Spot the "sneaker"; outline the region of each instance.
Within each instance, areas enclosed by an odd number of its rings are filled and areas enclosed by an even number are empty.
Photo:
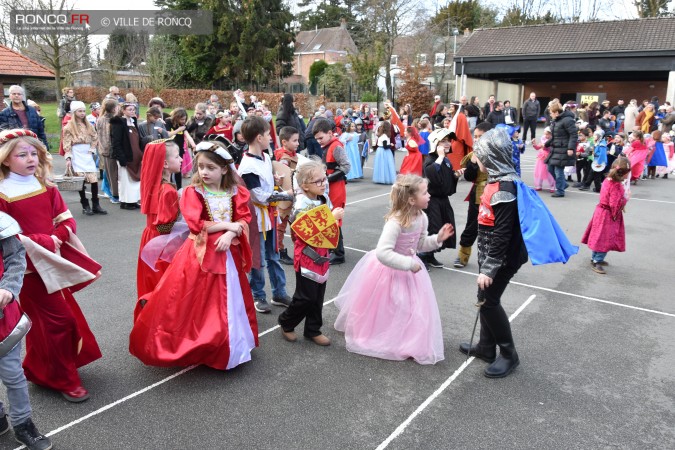
[[[442,263],[437,260],[436,259],[434,255],[433,254],[428,256],[428,264],[433,267],[438,268],[442,268],[444,267],[443,263]]]
[[[606,274],[606,272],[601,264],[595,262],[591,262],[591,269],[595,272],[599,274]]]
[[[109,198],[109,195],[104,192],[100,192],[99,191],[98,196],[104,198]]]
[[[284,295],[284,296],[273,297],[272,301],[271,299],[271,304],[278,306],[287,307],[291,304],[292,300],[288,295]]]
[[[68,401],[74,403],[79,403],[85,401],[89,398],[89,393],[83,386],[79,386],[70,391],[62,391],[61,393],[64,398]]]
[[[588,186],[583,186],[578,189],[581,191],[587,191],[591,188]]]
[[[112,204],[119,204],[120,202],[119,198],[117,197],[111,196],[109,199]]]
[[[7,415],[6,414],[1,418],[0,419],[0,435],[2,435],[9,431],[10,425],[9,427],[9,423],[7,419]]]
[[[14,427],[15,440],[20,443],[24,444],[29,450],[48,450],[52,448],[52,443],[50,439],[40,433],[30,418],[28,420]]]
[[[271,312],[271,308],[267,301],[263,298],[264,299],[254,299],[254,306],[256,310],[257,311],[261,313],[269,313]]]
[[[572,187],[577,188],[579,188],[583,186],[583,183],[581,182],[577,182],[572,185]]]
[[[566,196],[564,194],[560,194],[556,192],[551,195],[551,197],[556,198],[561,198]]]
[[[459,257],[458,258],[457,257],[453,263],[453,266],[456,268],[463,268],[467,265],[463,263]]]

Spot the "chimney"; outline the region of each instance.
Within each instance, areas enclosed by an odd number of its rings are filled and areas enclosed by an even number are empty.
[[[347,28],[347,21],[344,17],[340,19],[340,28],[346,30]]]

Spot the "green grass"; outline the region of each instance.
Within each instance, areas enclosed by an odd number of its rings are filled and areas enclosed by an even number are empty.
[[[58,103],[42,103],[40,104],[42,116],[46,118],[45,123],[45,131],[50,148],[50,153],[58,153],[61,133],[61,124],[60,119],[57,114]],[[145,114],[148,107],[141,105],[140,109],[141,109],[139,122],[145,120]],[[192,110],[187,110],[188,116],[191,117],[194,111]],[[90,112],[87,104],[87,114],[91,113]]]

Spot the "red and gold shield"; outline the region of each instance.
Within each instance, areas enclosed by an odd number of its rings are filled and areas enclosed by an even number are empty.
[[[337,222],[327,205],[323,205],[299,214],[291,226],[291,229],[305,242],[312,247],[332,249],[336,248],[339,240],[339,230]]]

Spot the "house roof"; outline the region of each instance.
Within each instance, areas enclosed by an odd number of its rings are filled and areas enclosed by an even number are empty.
[[[309,53],[322,53],[326,51],[344,51],[354,54],[359,52],[354,42],[347,29],[340,27],[333,27],[307,31],[301,31],[296,35],[294,54]]]
[[[673,39],[675,35],[675,17],[666,17],[615,21],[536,25],[502,28],[478,29],[474,31],[457,53],[456,57],[476,57],[533,54],[598,53],[629,51],[644,51],[675,50]]]
[[[27,78],[43,78],[54,79],[55,75],[53,71],[41,64],[7,47],[0,45],[0,76],[17,76]]]

